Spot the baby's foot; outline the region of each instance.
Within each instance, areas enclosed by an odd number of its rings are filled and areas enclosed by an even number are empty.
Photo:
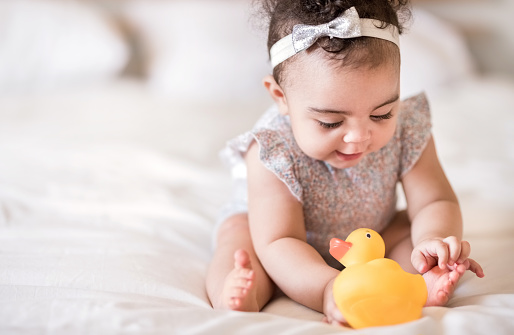
[[[240,311],[259,311],[256,295],[256,287],[254,283],[255,276],[248,253],[245,250],[241,249],[234,252],[234,269],[226,276],[222,296],[222,300],[228,309]]]
[[[426,306],[442,306],[447,303],[457,284],[460,279],[466,271],[466,266],[461,264],[451,269],[449,268],[442,269],[437,266],[434,267],[423,275],[424,278],[427,285],[428,295]]]

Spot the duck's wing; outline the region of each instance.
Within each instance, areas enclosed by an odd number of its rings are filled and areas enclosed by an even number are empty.
[[[422,313],[422,306],[414,303],[411,299],[392,296],[379,296],[357,301],[351,306],[349,306],[349,311],[344,315],[348,322],[353,328],[357,328],[392,325],[413,321],[421,317]]]

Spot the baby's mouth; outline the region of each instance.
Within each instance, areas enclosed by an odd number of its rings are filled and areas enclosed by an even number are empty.
[[[358,159],[362,156],[363,152],[350,154],[345,154],[338,151],[336,151],[337,156],[341,159],[345,161],[350,161]]]

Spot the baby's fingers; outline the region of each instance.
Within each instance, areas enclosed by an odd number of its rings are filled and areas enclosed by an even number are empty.
[[[448,263],[449,257],[449,247],[447,243],[443,240],[444,241],[436,240],[438,241],[434,241],[432,248],[435,249],[432,251],[436,254],[438,261],[438,266],[442,269],[446,269]]]
[[[453,266],[454,264],[459,258],[461,256],[462,246],[461,242],[454,236],[450,236],[442,240],[447,244],[448,251],[449,249],[448,261],[448,265]],[[440,265],[441,267],[441,262]]]
[[[337,309],[332,312],[333,313],[329,316],[330,324],[334,325],[345,326],[347,326],[346,321],[341,312]]]
[[[466,241],[462,241],[461,244],[461,252],[459,257],[458,258],[457,263],[463,263],[469,256],[471,252],[471,248],[469,242]]]
[[[426,254],[420,250],[416,249],[414,249],[411,255],[411,262],[415,269],[422,274],[426,272],[436,265],[437,265],[437,258],[434,257],[429,254]]]
[[[414,267],[418,272],[422,274],[428,271],[429,270],[429,266],[427,260],[425,256],[422,252],[418,250],[414,250],[411,255],[411,262]]]
[[[467,261],[469,264],[468,269],[474,273],[480,278],[482,278],[485,276],[484,272],[482,268],[475,260],[468,258]]]
[[[323,319],[323,322],[333,325],[342,326],[347,326],[346,320],[334,303],[328,310],[326,315]]]

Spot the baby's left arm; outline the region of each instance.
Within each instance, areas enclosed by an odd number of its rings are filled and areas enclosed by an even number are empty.
[[[442,268],[448,266],[453,267],[459,264],[464,264],[466,268],[476,273],[479,277],[483,277],[483,271],[478,263],[469,258],[471,249],[468,241],[462,241],[462,218],[457,198],[443,171],[438,159],[433,139],[431,138],[420,158],[413,168],[403,177],[402,182],[408,206],[407,211],[411,224],[411,235],[414,248],[411,259],[414,267],[422,274],[437,265]]]

